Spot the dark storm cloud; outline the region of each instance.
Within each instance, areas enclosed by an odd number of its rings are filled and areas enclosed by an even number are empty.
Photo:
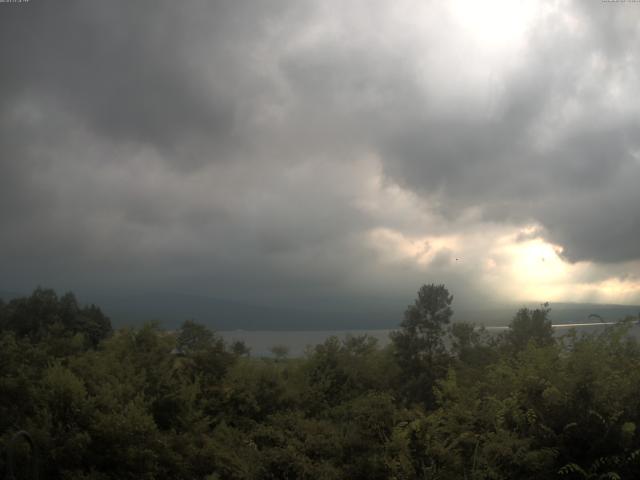
[[[126,289],[133,286],[194,289],[228,295],[327,295],[343,290],[383,292],[389,283],[399,291],[424,281],[424,271],[408,263],[395,268],[382,264],[378,253],[363,247],[369,231],[382,226],[417,236],[470,231],[488,224],[540,223],[547,238],[563,246],[567,259],[612,262],[640,259],[639,224],[640,135],[638,94],[637,34],[627,13],[599,5],[566,4],[582,30],[572,34],[557,14],[538,20],[515,61],[481,64],[470,45],[449,36],[451,21],[438,1],[431,4],[429,14],[414,12],[418,4],[399,2],[408,10],[400,15],[384,3],[215,2],[201,1],[106,2],[90,1],[49,2],[33,0],[23,5],[0,4],[0,213],[3,283],[21,282],[21,289],[42,283]],[[452,270],[451,256],[445,248],[430,266],[427,281],[444,281],[471,293],[471,273]],[[397,184],[411,197],[411,207],[393,206]],[[410,26],[411,16],[427,15],[425,26]],[[469,224],[461,223],[470,208],[480,212]]]
[[[97,132],[116,141],[146,142],[157,147],[173,148],[186,137],[205,136],[210,142],[208,146],[221,146],[233,140],[236,119],[245,95],[253,95],[249,88],[240,89],[249,74],[250,59],[245,57],[248,46],[259,39],[265,15],[277,14],[277,9],[265,2],[251,8],[235,7],[229,2],[191,2],[187,7],[179,2],[120,2],[70,1],[62,4],[34,0],[29,6],[3,8],[1,17],[2,63],[5,67],[0,84],[6,109],[27,98],[52,104],[64,111],[78,117]]]
[[[446,218],[456,218],[464,208],[479,207],[487,220],[522,222],[535,221],[546,227],[549,239],[564,246],[567,259],[612,262],[640,259],[640,217],[633,213],[639,203],[638,189],[632,186],[640,180],[640,112],[637,104],[639,60],[636,47],[640,42],[633,15],[627,10],[614,10],[603,4],[590,4],[589,9],[567,4],[565,14],[572,15],[582,31],[574,33],[556,17],[541,20],[533,29],[517,66],[494,74],[494,108],[453,99],[445,109],[439,107],[441,91],[418,85],[416,71],[406,64],[420,59],[407,54],[405,63],[376,44],[364,47],[346,39],[340,49],[330,40],[289,61],[288,78],[303,95],[328,117],[342,121],[334,128],[349,132],[354,141],[363,141],[380,154],[388,176],[429,199]],[[426,72],[434,77],[457,74],[465,69],[464,64],[450,70]],[[367,102],[366,92],[372,92],[373,102]],[[470,91],[478,87],[469,83]]]

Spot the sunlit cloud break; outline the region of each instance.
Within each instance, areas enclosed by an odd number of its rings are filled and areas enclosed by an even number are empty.
[[[538,301],[640,303],[640,160],[640,65],[636,5],[554,0],[533,2],[506,1],[396,2],[282,1],[245,5],[235,2],[101,2],[90,0],[60,5],[34,1],[1,11],[0,41],[21,47],[1,49],[0,116],[0,291],[26,292],[39,284],[83,294],[132,294],[151,291],[178,292],[280,306],[357,308],[373,298],[401,305],[424,283],[446,283],[460,305]]]

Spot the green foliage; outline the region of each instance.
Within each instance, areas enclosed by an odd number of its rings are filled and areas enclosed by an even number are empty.
[[[200,353],[217,347],[219,341],[212,332],[203,325],[197,323],[192,320],[186,320],[180,328],[176,340],[176,348],[178,353],[186,355]]]
[[[49,289],[37,288],[30,297],[15,299],[6,304],[0,304],[0,327],[4,331],[13,331],[17,337],[30,339],[34,343],[45,343],[54,355],[63,355],[69,351],[75,351],[79,348],[95,348],[100,341],[108,337],[112,331],[110,320],[94,305],[80,307],[72,293],[58,297],[54,291]]]
[[[277,360],[284,360],[289,354],[289,348],[285,345],[273,345],[275,346],[271,347],[270,351],[274,356]]]
[[[156,323],[114,332],[100,326],[105,318],[96,307],[80,308],[72,294],[58,298],[53,291],[38,289],[32,296],[0,305],[0,450],[4,452],[13,433],[27,428],[41,451],[41,478],[102,480],[115,479],[422,479],[640,479],[640,346],[630,331],[632,322],[623,322],[596,335],[579,336],[575,331],[556,341],[550,334],[548,308],[518,311],[509,333],[498,339],[471,324],[450,323],[452,298],[444,286],[423,286],[389,347],[382,349],[370,336],[333,337],[309,350],[305,358],[252,358],[245,345],[228,345],[207,327],[187,320],[177,332],[164,332]],[[27,447],[18,449],[19,459],[28,459]],[[0,475],[4,474],[6,457],[0,455]]]
[[[316,411],[331,407],[360,395],[373,391],[385,391],[391,388],[390,377],[383,376],[381,372],[393,373],[398,371],[388,351],[377,350],[375,339],[365,335],[361,337],[348,336],[342,342],[336,337],[329,337],[323,344],[317,345],[302,368],[306,385],[301,394],[308,411]]]
[[[402,383],[401,388],[406,399],[410,402],[423,402],[430,406],[433,402],[433,386],[437,380],[443,376],[448,366],[448,356],[445,351],[444,342],[445,328],[449,323],[453,313],[451,306],[453,298],[444,285],[431,285],[423,285],[418,292],[418,297],[413,304],[408,307],[401,325],[401,330],[390,334],[395,350],[395,355],[402,372]]]
[[[510,328],[506,336],[507,343],[515,351],[519,351],[526,347],[529,342],[533,342],[539,346],[544,346],[554,344],[553,331],[549,317],[550,310],[547,303],[540,308],[532,310],[525,308],[520,309],[516,314],[510,325]]]
[[[413,304],[407,308],[404,319],[401,324],[401,331],[394,334],[393,339],[396,344],[399,356],[404,360],[410,361],[420,358],[429,359],[436,355],[444,352],[443,337],[445,333],[444,327],[449,324],[453,312],[450,306],[453,299],[444,285],[431,285],[423,285],[418,292],[418,297]]]

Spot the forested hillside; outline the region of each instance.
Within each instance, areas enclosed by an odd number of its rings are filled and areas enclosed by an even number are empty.
[[[81,307],[71,293],[59,297],[51,290],[38,289],[29,297],[0,304],[0,473],[6,475],[8,443],[18,430],[28,430],[37,445],[41,479],[547,479],[640,478],[640,344],[627,333],[637,318],[629,318],[595,335],[579,336],[574,332],[558,339],[553,337],[547,307],[516,311],[509,332],[492,336],[468,323],[451,323],[453,298],[442,284],[422,286],[387,348],[379,348],[371,337],[332,338],[310,350],[304,358],[287,358],[284,351],[275,358],[254,358],[242,343],[228,344],[204,326],[188,320],[175,332],[167,332],[152,324],[113,331],[109,320],[97,306]],[[26,478],[31,455],[25,443],[16,448],[16,478]]]

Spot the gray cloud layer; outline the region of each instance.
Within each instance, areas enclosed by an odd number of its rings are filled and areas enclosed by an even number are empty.
[[[434,262],[429,277],[411,265],[384,267],[376,252],[362,247],[362,233],[382,226],[416,234],[442,234],[451,229],[466,231],[487,224],[539,222],[549,240],[564,247],[565,258],[606,264],[640,259],[640,120],[637,9],[567,2],[560,11],[540,16],[529,30],[523,47],[497,60],[448,32],[453,22],[438,1],[418,12],[416,4],[398,2],[407,10],[399,13],[387,4],[316,2],[109,2],[87,1],[49,2],[33,0],[27,4],[0,4],[0,206],[2,285],[12,290],[49,282],[68,288],[181,288],[240,298],[336,297],[340,291],[364,296],[389,290],[391,294],[424,281],[446,281],[473,296],[473,283],[444,267],[448,261]],[[406,190],[424,216],[392,210],[362,208],[362,201],[396,185]],[[480,212],[475,224],[459,223],[469,209]],[[424,26],[413,26],[408,20],[425,14]],[[372,194],[368,177],[381,181]]]

